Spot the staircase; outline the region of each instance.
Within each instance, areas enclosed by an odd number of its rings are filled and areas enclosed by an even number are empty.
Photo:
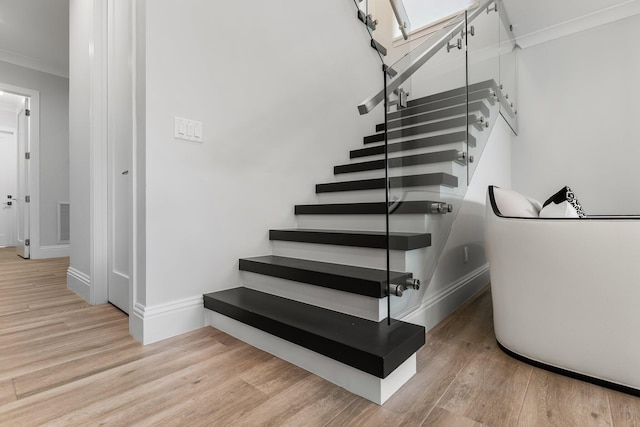
[[[335,182],[318,183],[315,188],[319,204],[294,206],[299,228],[269,230],[274,254],[241,259],[239,263],[244,286],[204,295],[207,323],[253,345],[300,366],[380,405],[403,385],[416,371],[416,352],[425,342],[425,327],[396,320],[420,303],[425,286],[420,289],[419,282],[428,284],[466,188],[467,142],[471,147],[485,143],[498,111],[499,88],[492,79],[469,86],[469,105],[467,110],[467,88],[454,89],[410,101],[406,108],[389,114],[387,124],[376,125],[375,133],[363,138],[364,147],[350,152],[350,161],[334,167]],[[390,207],[385,201],[384,127],[388,129]],[[389,277],[386,270],[387,245],[385,219],[387,209],[394,215],[389,234]],[[391,317],[388,312],[387,288],[391,290]]]

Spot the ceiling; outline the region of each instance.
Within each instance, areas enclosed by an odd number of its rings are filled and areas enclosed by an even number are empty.
[[[69,47],[69,0],[0,0],[0,60],[62,76],[68,77]]]
[[[515,37],[522,37],[536,33],[592,14],[629,3],[638,3],[638,0],[537,0],[533,1],[529,0],[502,0],[510,20],[513,25]]]

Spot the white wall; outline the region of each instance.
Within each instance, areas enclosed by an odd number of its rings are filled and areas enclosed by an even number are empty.
[[[637,119],[640,115],[640,105],[635,98],[640,91],[640,57],[628,41],[633,40],[640,25],[640,15],[632,17],[527,48],[519,52],[518,83],[520,132],[515,141],[512,153],[514,188],[541,201],[545,200],[563,186],[568,184],[575,191],[587,214],[640,214],[639,181],[637,160],[640,156],[640,145],[637,133]]]
[[[146,1],[145,34],[145,66],[145,166],[146,194],[142,195],[146,216],[146,259],[138,286],[145,289],[136,295],[140,317],[161,306],[163,314],[172,309],[165,304],[200,300],[203,293],[240,285],[238,258],[271,253],[268,229],[294,226],[293,204],[315,201],[314,184],[333,179],[332,166],[348,159],[348,150],[362,145],[362,137],[372,130],[377,117],[359,117],[356,105],[382,85],[379,59],[369,47],[365,30],[355,17],[355,4],[342,0],[315,2],[312,8],[300,1],[252,2],[248,12],[246,3],[192,0],[187,8],[180,0]],[[173,139],[173,116],[198,120],[204,124],[204,141],[200,144]]]
[[[433,327],[489,282],[488,266],[485,251],[485,217],[487,189],[489,185],[496,185],[505,188],[511,188],[512,171],[510,162],[511,156],[513,133],[502,117],[498,117],[492,130],[456,218],[436,269],[425,293],[420,307],[406,316],[404,320],[423,325],[429,329]],[[468,262],[464,261],[464,247],[468,250]]]
[[[0,61],[0,82],[11,85],[39,92],[40,106],[39,173],[39,207],[40,225],[39,244],[41,249],[57,245],[57,201],[69,201],[69,151],[68,102],[69,80],[65,78]],[[40,249],[31,250],[37,254]]]

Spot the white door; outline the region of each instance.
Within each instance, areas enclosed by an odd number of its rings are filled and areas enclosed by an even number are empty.
[[[110,302],[125,312],[129,313],[130,298],[129,294],[130,286],[130,205],[132,140],[133,136],[132,114],[133,112],[131,54],[131,2],[127,0],[109,0],[108,77],[108,155],[108,252],[108,298]]]
[[[24,258],[30,258],[30,226],[29,217],[30,213],[29,176],[30,164],[27,153],[30,153],[30,107],[29,98],[25,98],[24,104],[18,114],[17,137],[18,141],[17,166],[18,171],[17,196],[15,201],[17,213],[17,223],[16,250],[18,255]]]
[[[12,246],[16,246],[15,236],[16,206],[15,202],[16,196],[17,168],[17,149],[16,132],[12,129],[0,129],[0,247]]]

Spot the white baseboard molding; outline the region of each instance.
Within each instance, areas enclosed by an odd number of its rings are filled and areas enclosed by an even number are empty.
[[[420,307],[402,317],[401,320],[412,323],[424,326],[428,331],[436,325],[484,287],[490,282],[489,268],[488,264],[486,264],[466,275],[436,294],[429,297],[422,303]]]
[[[130,315],[130,332],[134,338],[144,344],[148,344],[168,338],[200,328],[205,326],[204,319],[204,308],[202,295],[192,297],[154,306],[145,306],[139,303],[135,303],[132,313]]]
[[[70,266],[67,271],[67,288],[71,290],[80,296],[86,301],[89,302],[90,300],[91,280],[90,276]]]
[[[553,26],[541,30],[536,32],[521,36],[516,39],[517,44],[523,49],[567,36],[582,31],[632,16],[640,13],[640,2],[631,0],[620,4]]]
[[[42,246],[37,249],[33,248],[32,249],[30,254],[32,259],[45,259],[66,257],[70,256],[70,244],[64,244],[62,245],[56,245]]]
[[[414,354],[388,376],[384,380],[295,344],[210,310],[205,310],[205,323],[251,345],[298,366],[374,403],[381,405],[407,382],[416,372],[416,354]]]

